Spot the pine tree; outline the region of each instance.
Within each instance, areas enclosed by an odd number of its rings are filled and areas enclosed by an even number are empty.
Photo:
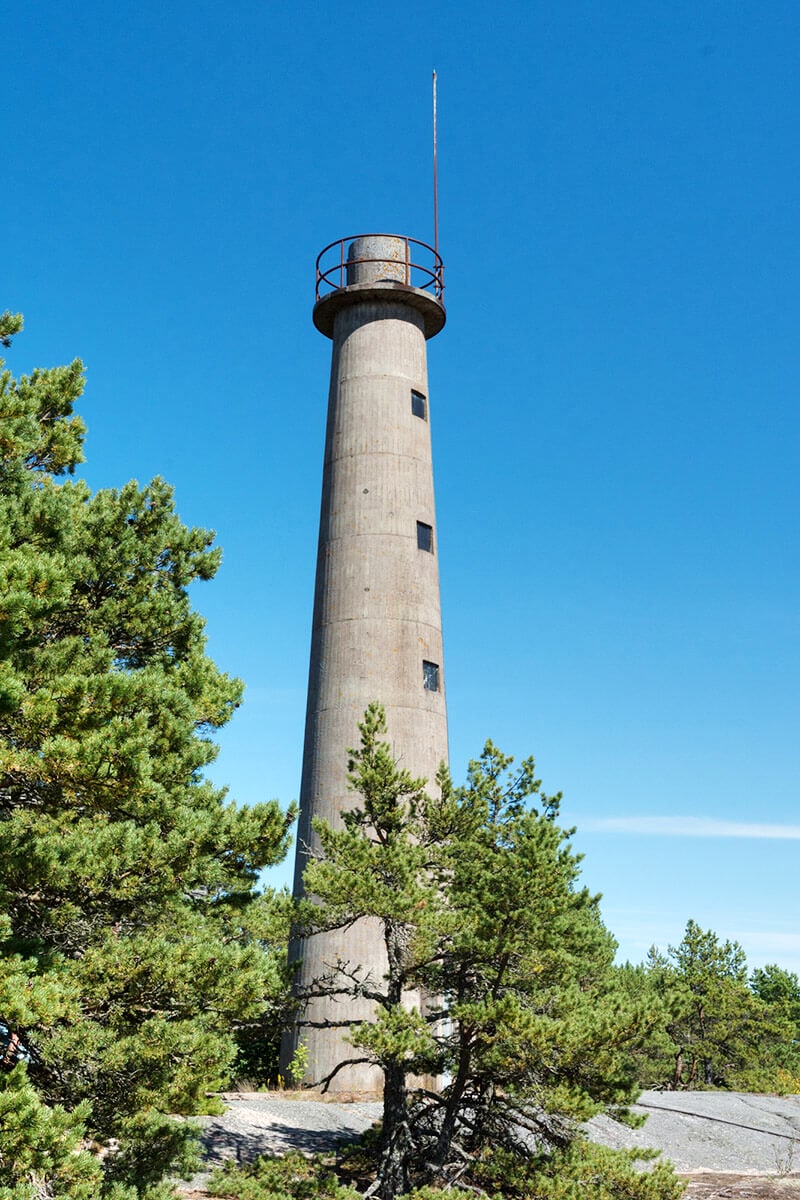
[[[768,964],[763,968],[756,968],[750,975],[750,987],[758,999],[766,1006],[767,1024],[777,1026],[778,1032],[760,1064],[763,1089],[796,1094],[800,1089],[800,982],[796,973],[788,971],[775,964]]]
[[[756,968],[750,975],[750,987],[758,998],[769,1004],[774,1004],[782,1006],[793,1023],[796,1027],[795,1040],[800,1039],[800,982],[796,973],[788,971],[775,964],[768,964],[763,968]]]
[[[466,787],[454,788],[444,769],[432,794],[393,761],[382,708],[370,707],[361,725],[361,747],[350,752],[351,786],[361,799],[343,815],[343,829],[316,822],[322,854],[308,865],[304,886],[313,900],[304,911],[307,929],[340,927],[367,916],[381,922],[388,964],[384,980],[365,979],[343,962],[315,990],[328,994],[365,996],[375,1001],[375,1018],[350,1027],[354,1054],[381,1066],[385,1080],[381,1154],[378,1172],[382,1197],[390,1200],[416,1183],[463,1178],[472,1164],[504,1153],[526,1162],[533,1146],[540,1154],[568,1153],[581,1122],[607,1105],[624,1106],[635,1097],[635,1083],[626,1068],[631,1048],[649,1035],[653,1019],[644,1007],[626,999],[611,968],[615,944],[600,920],[597,897],[578,886],[579,860],[556,821],[560,798],[543,795],[530,758],[512,773],[512,762],[489,742],[480,760],[471,763]],[[418,1086],[425,1074],[449,1080],[440,1091]]]
[[[645,962],[634,966],[628,962],[616,968],[618,985],[631,1001],[646,1006],[653,1023],[647,1038],[631,1050],[629,1070],[641,1088],[663,1087],[674,1065],[674,1047],[667,1029],[671,1018],[668,1003],[670,968],[668,959],[655,947],[651,947]]]
[[[281,986],[277,962],[262,947],[270,902],[257,894],[258,872],[285,852],[287,820],[273,801],[240,810],[203,777],[216,752],[213,735],[241,701],[242,684],[221,673],[206,655],[202,620],[190,607],[187,590],[192,581],[212,579],[221,559],[210,532],[182,525],[163,480],[96,492],[70,477],[82,459],[83,424],[72,410],[83,389],[83,366],[77,362],[14,380],[7,370],[0,375],[0,1071],[10,1072],[18,1091],[54,1112],[72,1113],[99,1144],[116,1139],[120,1148],[106,1159],[106,1184],[147,1190],[183,1151],[188,1131],[165,1115],[199,1111],[207,1093],[225,1080],[235,1053],[234,1027],[259,1016]],[[22,323],[7,313],[0,321],[0,339],[6,344]]]
[[[648,1053],[639,1064],[639,1082],[681,1090],[702,1087],[731,1087],[743,1090],[774,1090],[779,1084],[777,1073],[795,1061],[785,1052],[792,1039],[791,1011],[785,1004],[769,1003],[759,995],[758,986],[748,987],[746,957],[738,942],[722,941],[712,930],[704,930],[692,919],[688,920],[682,941],[663,955],[655,946],[650,950],[643,977],[629,976],[628,987],[638,978],[646,992],[655,994],[662,1011],[657,1034],[648,1042]],[[771,975],[756,973],[755,978],[768,992]]]

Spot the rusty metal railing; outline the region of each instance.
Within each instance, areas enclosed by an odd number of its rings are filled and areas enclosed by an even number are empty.
[[[433,247],[416,239],[397,235],[379,234],[361,234],[339,239],[325,247],[318,256],[316,262],[316,286],[315,295],[317,301],[334,291],[347,286],[347,269],[363,264],[384,264],[392,270],[392,278],[409,286],[430,292],[438,302],[442,302],[444,287],[444,267],[441,257]],[[349,244],[359,239],[369,237],[373,238],[384,237],[405,245],[404,259],[363,257],[357,258],[347,258],[347,248]],[[403,268],[403,279],[397,279],[397,267]],[[412,257],[412,246],[414,255],[422,261],[415,261]]]

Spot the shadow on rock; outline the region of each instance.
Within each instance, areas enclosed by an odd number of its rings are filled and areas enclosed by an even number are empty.
[[[327,1153],[342,1145],[354,1142],[361,1136],[362,1130],[356,1127],[341,1127],[335,1130],[312,1130],[299,1126],[283,1124],[257,1130],[252,1129],[239,1131],[219,1125],[209,1125],[203,1131],[201,1139],[205,1171],[231,1161],[239,1165],[251,1162],[260,1155],[266,1153],[283,1154],[293,1150],[306,1154]]]

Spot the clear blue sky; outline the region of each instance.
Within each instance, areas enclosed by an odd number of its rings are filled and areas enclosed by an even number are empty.
[[[562,791],[590,887],[604,892],[604,916],[631,960],[680,939],[688,917],[744,944],[751,967],[770,960],[800,970],[797,883],[800,844],[798,698],[798,396],[800,392],[800,9],[795,0],[512,3],[295,3],[146,0],[136,5],[42,1],[12,6],[3,19],[4,169],[0,306],[25,311],[26,331],[7,356],[15,373],[81,356],[87,364],[88,480],[96,487],[166,475],[185,521],[215,528],[226,555],[217,581],[196,589],[215,659],[247,682],[247,702],[225,735],[214,777],[243,802],[298,794],[330,343],[311,326],[314,256],[333,238],[378,228],[431,240],[430,72],[440,72],[440,245],[446,262],[448,325],[429,350],[452,766],[458,779],[487,736],[519,757],[534,752],[546,789]]]

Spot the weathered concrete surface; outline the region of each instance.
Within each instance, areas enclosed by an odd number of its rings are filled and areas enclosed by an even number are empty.
[[[408,246],[402,238],[389,235],[366,235],[354,239],[349,248],[346,275],[347,285],[393,282],[408,283]]]
[[[432,779],[448,752],[442,635],[424,316],[394,284],[405,274],[405,240],[384,236],[354,242],[354,256],[382,260],[348,267],[348,285],[328,300],[334,305],[333,342],[295,878],[295,895],[299,895],[309,850],[317,841],[310,824],[315,815],[340,828],[342,811],[356,802],[347,782],[347,748],[359,745],[358,723],[369,703],[378,700],[387,708],[388,736],[398,761],[414,775]],[[386,967],[381,932],[376,924],[362,920],[344,931],[317,935],[292,946],[292,956],[303,960],[298,982],[301,988],[336,971],[338,962],[360,968],[379,987]],[[319,1081],[354,1052],[338,1029],[305,1026],[299,1036],[308,1049],[308,1081]],[[318,1023],[358,1020],[371,1014],[372,1002],[325,998],[310,1003],[305,1019]],[[343,1069],[330,1085],[334,1091],[367,1091],[381,1082],[375,1069],[367,1065]],[[427,690],[423,681],[423,660],[439,667],[439,689]],[[418,547],[418,522],[433,529],[432,552]],[[412,391],[425,397],[425,419],[412,411]],[[365,301],[357,288],[372,285],[389,289]],[[287,1065],[299,1037],[283,1047],[282,1062]],[[427,293],[425,303],[440,307]]]

